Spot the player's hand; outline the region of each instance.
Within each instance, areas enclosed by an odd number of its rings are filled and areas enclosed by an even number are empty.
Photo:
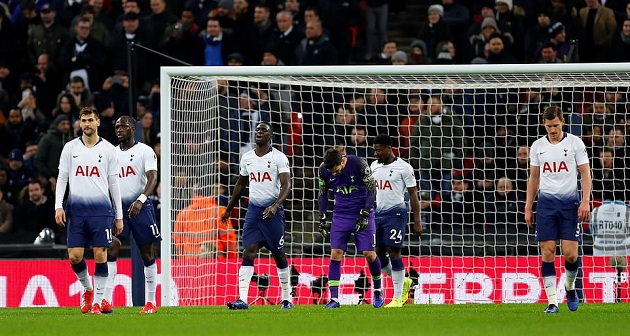
[[[57,225],[63,227],[65,226],[66,220],[66,214],[64,210],[60,208],[55,211],[55,220]]]
[[[121,234],[123,230],[124,225],[122,219],[116,219],[114,222],[114,233],[117,235]]]
[[[278,206],[274,204],[265,209],[263,212],[263,218],[264,220],[269,219],[274,217],[278,209]]]
[[[524,211],[525,215],[525,221],[528,227],[532,227],[534,223],[534,216],[533,212],[531,208],[526,207]]]
[[[369,224],[368,219],[370,212],[371,211],[364,209],[360,210],[359,216],[356,222],[355,232],[359,232],[367,228]]]
[[[332,225],[327,222],[327,218],[326,214],[321,214],[323,215],[320,215],[318,230],[322,236],[323,238],[327,238],[330,234],[331,226]]]
[[[222,213],[221,217],[221,221],[224,223],[226,223],[230,218],[231,214],[231,210],[226,210]]]
[[[581,202],[579,207],[578,210],[578,218],[582,221],[588,221],[590,218],[590,202]]]
[[[422,226],[420,221],[414,221],[413,230],[413,234],[417,236],[421,236],[423,229],[422,231]]]
[[[135,200],[130,206],[128,210],[128,214],[130,218],[135,218],[140,212],[143,206],[143,203],[138,200]]]

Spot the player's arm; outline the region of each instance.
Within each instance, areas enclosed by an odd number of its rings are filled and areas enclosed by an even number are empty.
[[[147,195],[151,195],[155,189],[157,182],[157,170],[150,170],[145,172],[147,178],[147,182],[145,186],[142,194],[138,196],[138,197],[131,205],[128,210],[129,216],[131,218],[135,218],[140,212],[144,203],[145,203],[147,199]]]
[[[123,218],[122,201],[120,189],[119,178],[119,166],[116,153],[113,146],[109,154],[108,170],[108,181],[110,196],[114,204],[115,209],[114,232],[117,235],[121,233],[123,229]]]
[[[578,217],[581,221],[585,221],[589,219],[590,215],[590,197],[592,189],[592,183],[591,172],[590,168],[589,163],[585,163],[578,166],[581,175],[582,187],[582,199],[580,205],[578,209]]]
[[[270,206],[265,209],[263,213],[263,219],[268,219],[274,217],[277,210],[283,203],[287,199],[290,192],[291,186],[291,182],[290,173],[286,172],[284,173],[280,173],[279,176],[281,186],[279,195],[276,201]]]
[[[59,169],[55,193],[55,221],[57,225],[61,226],[65,226],[66,220],[66,214],[63,208],[63,201],[68,183],[69,179],[69,165],[71,161],[68,159],[69,153],[68,146],[63,146],[62,153],[60,158]]]
[[[422,229],[420,213],[420,203],[418,197],[418,192],[417,187],[413,186],[414,187],[408,187],[407,189],[410,196],[410,204],[414,218],[413,233],[418,236],[422,234]]]
[[[525,211],[525,218],[526,224],[530,227],[534,224],[533,209],[533,203],[539,189],[540,175],[540,167],[531,165],[530,168],[530,175],[529,180],[527,186],[526,198]]]
[[[221,221],[226,222],[230,217],[230,215],[233,209],[240,199],[246,188],[248,183],[248,176],[240,175],[234,187],[231,197],[225,210],[221,216]]]
[[[319,166],[318,183],[318,190],[319,194],[318,199],[319,221],[318,231],[322,234],[325,239],[330,233],[331,225],[328,221],[327,215],[328,199],[328,183],[325,177],[324,169],[325,169],[323,164]]]
[[[375,180],[372,174],[372,171],[368,165],[366,159],[361,159],[360,164],[360,168],[362,181],[367,190],[367,194],[365,203],[364,207],[360,210],[359,217],[356,224],[356,231],[358,232],[368,227],[368,218],[372,210],[373,210],[376,198],[376,192],[377,192]]]

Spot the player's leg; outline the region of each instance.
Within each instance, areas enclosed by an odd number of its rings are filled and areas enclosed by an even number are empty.
[[[566,278],[565,283],[565,288],[567,296],[567,304],[570,311],[577,311],[579,304],[579,299],[575,287],[575,281],[578,273],[579,265],[578,251],[581,238],[581,221],[578,220],[577,213],[577,209],[567,209],[562,211],[561,222],[562,220],[562,229],[560,235],[562,252],[564,257]]]
[[[90,239],[89,243],[93,248],[94,259],[95,263],[94,282],[95,291],[94,296],[95,302],[92,307],[91,314],[101,314],[101,302],[104,297],[105,288],[107,284],[108,275],[107,254],[107,249],[111,246],[112,240],[112,228],[114,217],[112,216],[105,216],[101,217],[90,217],[88,220]]]
[[[139,246],[140,251],[144,266],[145,284],[145,305],[141,311],[142,314],[149,314],[157,312],[156,294],[157,280],[157,265],[155,259],[154,244],[151,242]]]
[[[382,278],[381,271],[381,263],[375,251],[376,239],[376,231],[374,213],[371,213],[368,219],[369,224],[367,228],[359,232],[355,232],[355,242],[357,249],[362,252],[368,263],[369,270],[372,278],[373,302],[374,307],[378,308],[382,307],[384,300],[382,294],[381,282]]]
[[[108,277],[103,300],[101,302],[101,311],[104,313],[113,313],[113,291],[115,284],[115,279],[117,272],[117,259],[120,248],[122,244],[121,240],[116,237],[112,237],[112,246],[107,251],[107,257]]]
[[[543,208],[539,203],[536,214],[536,238],[539,243],[542,258],[541,271],[541,275],[548,301],[548,306],[545,310],[545,313],[558,313],[558,304],[556,290],[556,272],[555,265],[556,241],[559,237],[559,224],[556,209]]]
[[[277,272],[282,292],[282,298],[281,309],[292,309],[292,302],[290,278],[290,271],[284,249],[285,228],[284,213],[283,209],[281,207],[273,218],[265,220],[266,225],[260,227],[265,237],[265,246],[271,251],[277,267]]]
[[[157,265],[155,259],[154,243],[161,241],[161,236],[157,225],[153,208],[150,202],[146,202],[142,208],[139,214],[134,218],[125,223],[125,227],[129,229],[135,241],[138,245],[144,265],[145,285],[145,305],[140,312],[142,314],[151,314],[157,312],[157,306],[155,297],[157,284]]]
[[[82,313],[87,313],[92,307],[94,296],[94,292],[92,282],[90,278],[86,263],[84,259],[84,247],[87,243],[85,239],[85,233],[84,228],[85,222],[83,217],[72,217],[68,219],[67,233],[68,255],[71,266],[79,281],[84,288],[80,307]]]
[[[330,297],[332,299],[323,308],[340,308],[339,297],[339,284],[341,276],[341,261],[346,250],[351,233],[355,231],[357,217],[344,217],[333,213],[332,226],[331,225],[330,240],[331,252],[328,273]]]
[[[381,264],[382,271],[389,276],[391,276],[391,272],[392,268],[389,257],[387,252],[387,248],[384,243],[384,230],[383,225],[386,219],[381,216],[376,216],[376,252]]]
[[[391,274],[393,285],[394,292],[392,302],[386,306],[389,307],[399,307],[403,305],[406,300],[403,300],[403,288],[405,281],[405,274],[404,267],[401,256],[402,252],[401,248],[393,247],[388,247],[388,253],[390,257],[392,270]],[[407,293],[408,296],[408,290]]]
[[[405,283],[409,284],[405,278],[404,267],[401,257],[403,245],[403,240],[406,234],[406,230],[408,221],[406,212],[403,216],[399,211],[394,214],[384,215],[380,224],[377,220],[377,230],[376,241],[386,247],[386,252],[389,257],[390,269],[394,290],[394,294],[391,302],[386,307],[401,307],[408,298],[408,290],[410,286],[407,286],[407,290],[404,294]]]

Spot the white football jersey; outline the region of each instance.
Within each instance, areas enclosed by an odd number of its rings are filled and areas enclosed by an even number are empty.
[[[69,190],[67,204],[65,208],[68,213],[74,216],[101,216],[114,215],[115,211],[110,194],[108,177],[112,175],[118,176],[119,170],[114,146],[102,137],[95,146],[89,148],[84,145],[81,136],[65,144],[60,158],[59,169],[60,176],[64,175],[68,177]],[[62,208],[63,197],[58,197],[55,202],[55,209]]]
[[[275,148],[271,147],[270,151],[261,157],[256,155],[255,150],[251,150],[244,154],[240,162],[240,175],[249,177],[249,203],[256,206],[267,207],[277,200],[280,190],[281,182],[280,184],[279,173],[290,173],[289,162],[286,156]]]
[[[396,158],[393,162],[387,165],[374,161],[371,165],[372,174],[375,180],[377,189],[376,204],[376,214],[389,211],[396,209],[398,211],[406,211],[405,194],[408,188],[417,186],[412,166],[400,158]]]
[[[143,192],[147,182],[146,172],[153,170],[157,172],[157,157],[153,149],[143,143],[138,142],[126,151],[121,150],[120,146],[115,146],[118,163],[120,167],[120,188],[123,205],[129,205],[135,201]]]
[[[558,144],[551,144],[546,136],[537,140],[532,144],[530,152],[530,165],[539,167],[540,171],[539,196],[538,206],[553,207],[556,205],[574,203],[580,200],[577,184],[578,166],[589,162],[585,146],[581,139],[569,133],[564,132],[564,137]]]
[[[593,255],[598,256],[614,256],[612,255],[626,256],[630,255],[630,207],[626,204],[620,201],[611,202],[606,200],[602,205],[594,209],[591,215],[590,226],[593,236]]]

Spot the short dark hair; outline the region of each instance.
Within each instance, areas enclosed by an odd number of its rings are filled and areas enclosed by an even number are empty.
[[[94,107],[83,107],[80,111],[79,113],[79,117],[81,117],[85,115],[89,115],[91,114],[95,115],[96,119],[100,119],[100,116],[98,110]]]
[[[28,185],[34,184],[38,184],[42,190],[43,188],[44,190],[44,187],[42,183],[37,179],[31,179],[28,181]]]
[[[392,146],[393,142],[392,138],[389,135],[385,134],[380,134],[376,136],[373,142],[374,145],[378,144],[383,146],[390,147]]]
[[[119,120],[126,120],[132,129],[135,129],[136,127],[136,121],[133,117],[125,115],[119,118]]]
[[[557,117],[561,122],[563,119],[563,113],[560,107],[554,106],[549,106],[544,110],[543,115],[543,119],[548,120],[552,120],[556,118]]]
[[[341,164],[342,158],[342,154],[334,148],[329,148],[324,154],[324,167],[329,170]]]

